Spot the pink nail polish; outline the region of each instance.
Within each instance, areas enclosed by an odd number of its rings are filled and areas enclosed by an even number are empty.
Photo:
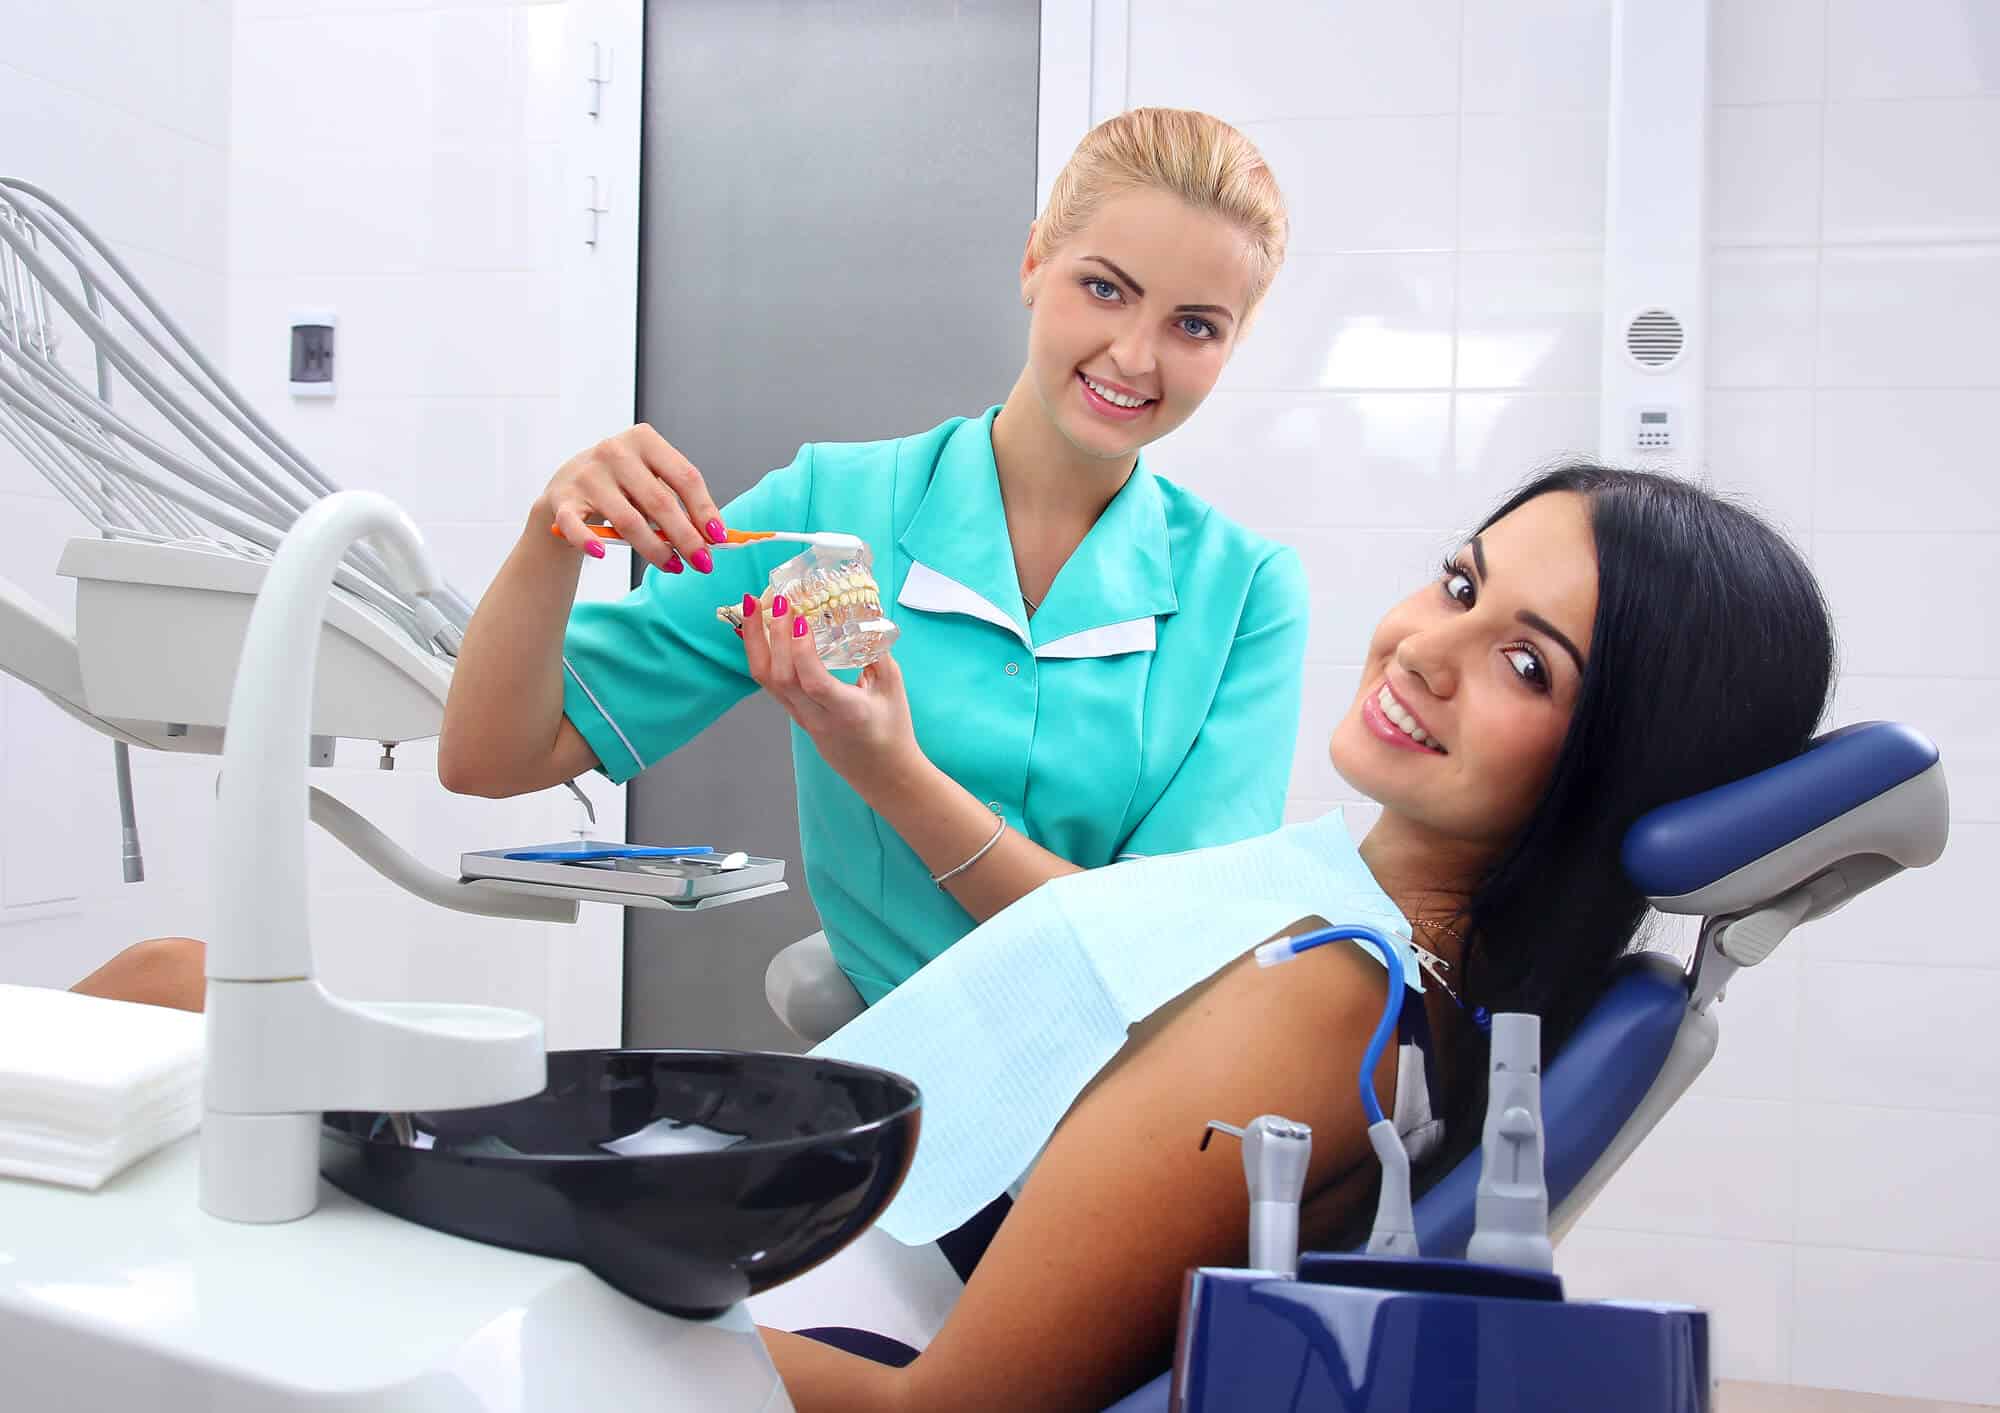
[[[805,637],[808,631],[808,622],[801,614],[794,621],[792,633],[795,639]]]
[[[677,554],[669,557],[664,567],[666,572],[673,574],[679,574],[684,572],[684,564]]]
[[[744,630],[740,626],[733,629],[735,635],[741,639],[744,635]]]
[[[698,549],[688,556],[688,560],[700,573],[709,574],[713,569],[713,562],[711,554],[705,549]]]
[[[710,542],[718,545],[726,542],[727,536],[725,528],[719,519],[711,519],[704,528]]]
[[[758,601],[753,595],[745,594],[742,606],[743,617],[747,620],[755,616],[758,609]]]
[[[784,595],[780,594],[774,597],[771,607],[772,614],[776,617],[783,617],[790,611],[790,603]]]
[[[605,557],[606,551],[601,541],[593,539],[585,545],[585,552],[594,558],[601,559]]]

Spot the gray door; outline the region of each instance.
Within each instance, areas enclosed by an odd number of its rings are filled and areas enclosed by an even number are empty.
[[[1015,274],[1034,210],[1039,27],[1037,0],[655,0],[647,5],[640,288],[639,413],[691,457],[724,503],[809,441],[870,440],[911,433],[1003,400],[1021,366],[1026,339]],[[820,927],[803,885],[786,716],[758,694],[636,781],[629,798],[632,839],[712,842],[787,858],[791,894],[696,915],[627,914],[625,1036],[628,1045],[798,1048],[763,1003],[762,972],[776,950]]]

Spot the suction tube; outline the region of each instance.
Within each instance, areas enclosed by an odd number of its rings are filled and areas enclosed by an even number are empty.
[[[1407,984],[1398,942],[1372,927],[1350,924],[1334,926],[1294,937],[1276,938],[1256,948],[1255,956],[1259,966],[1278,966],[1313,948],[1337,941],[1366,941],[1374,944],[1388,973],[1389,987],[1383,1013],[1364,1053],[1359,1076],[1361,1103],[1369,1121],[1368,1136],[1382,1166],[1381,1190],[1376,1219],[1367,1249],[1373,1254],[1413,1257],[1419,1254],[1412,1209],[1409,1158],[1392,1121],[1383,1114],[1375,1089],[1375,1077],[1385,1049],[1394,1041]]]

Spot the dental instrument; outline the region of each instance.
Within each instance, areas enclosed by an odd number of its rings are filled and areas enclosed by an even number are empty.
[[[864,541],[858,536],[837,532],[750,531],[731,529],[725,532],[728,545],[739,545],[771,541],[802,544],[821,548],[848,551],[860,551],[866,548]]]
[[[1411,1208],[1409,1152],[1395,1124],[1383,1113],[1376,1091],[1376,1078],[1382,1056],[1395,1037],[1404,1002],[1405,976],[1399,945],[1376,928],[1360,925],[1336,925],[1305,934],[1274,939],[1256,947],[1254,955],[1260,968],[1283,964],[1311,949],[1337,941],[1367,941],[1388,973],[1387,996],[1381,1017],[1365,1049],[1359,1077],[1362,1107],[1369,1122],[1366,1134],[1382,1168],[1376,1219],[1366,1249],[1385,1256],[1414,1256],[1419,1253]]]
[[[1249,1267],[1284,1275],[1295,1275],[1299,1266],[1299,1207],[1311,1154],[1311,1126],[1266,1113],[1242,1128],[1217,1120],[1207,1122],[1200,1147],[1205,1152],[1215,1131],[1239,1138],[1250,1201]]]
[[[730,529],[725,531],[725,540],[709,547],[716,549],[773,541],[795,543],[824,548],[848,551],[865,549],[865,543],[859,536],[838,532],[809,532],[753,531]],[[626,537],[618,527],[609,523],[588,521],[584,525],[585,530],[600,539],[624,542]],[[550,524],[550,534],[560,539],[562,532],[560,525]]]
[[[1490,1034],[1489,1093],[1481,1146],[1481,1171],[1475,1203],[1475,1227],[1466,1252],[1468,1261],[1553,1273],[1553,1250],[1548,1233],[1548,1196],[1543,1167],[1544,1134],[1540,1098],[1540,1016],[1521,1013],[1495,1014]]]
[[[602,846],[567,849],[560,848],[512,851],[503,854],[508,860],[576,863],[615,860],[681,858],[715,854],[713,846]]]

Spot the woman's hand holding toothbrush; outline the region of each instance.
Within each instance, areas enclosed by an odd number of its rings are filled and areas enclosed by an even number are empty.
[[[703,574],[713,570],[710,548],[728,540],[720,512],[700,472],[654,428],[642,423],[577,454],[556,471],[535,509],[535,516],[576,549],[600,559],[605,554],[602,529],[592,527],[591,520],[604,522],[639,555],[664,572],[680,574],[688,564]]]

